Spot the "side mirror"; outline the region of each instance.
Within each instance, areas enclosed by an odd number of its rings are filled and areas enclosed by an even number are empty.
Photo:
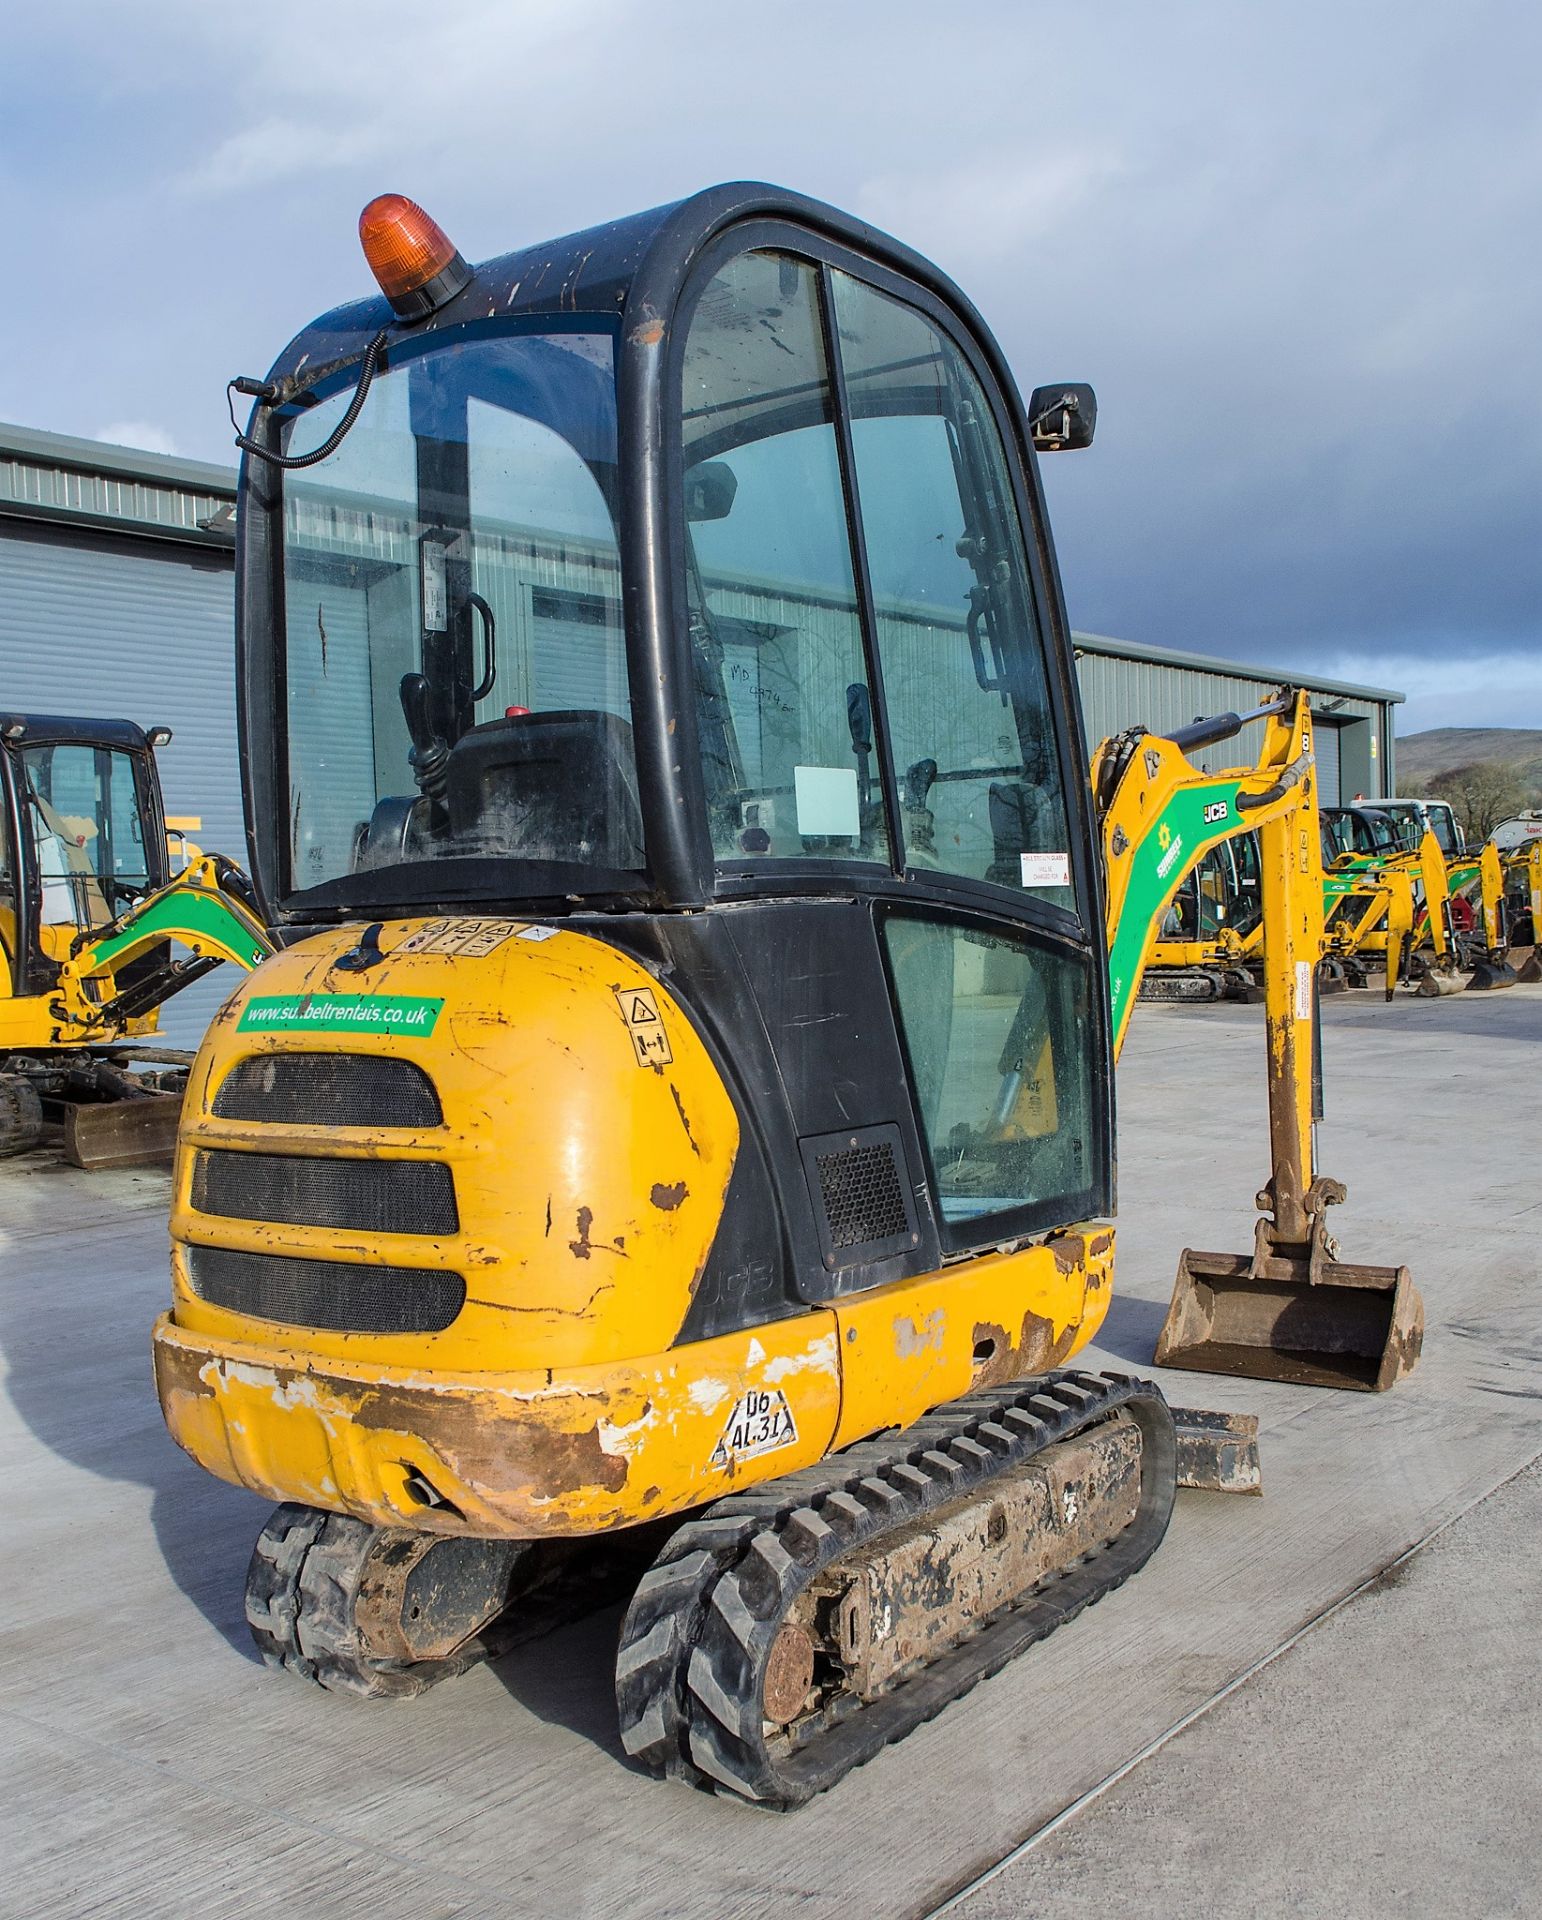
[[[737,493],[737,478],[731,467],[720,461],[704,461],[686,471],[684,484],[686,520],[691,523],[725,520],[731,510]]]
[[[1094,435],[1097,412],[1096,396],[1091,385],[1078,383],[1038,387],[1033,391],[1029,406],[1029,423],[1034,447],[1041,452],[1076,450],[1091,445]]]

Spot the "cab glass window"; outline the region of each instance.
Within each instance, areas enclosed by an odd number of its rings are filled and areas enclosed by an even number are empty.
[[[28,747],[20,755],[24,779],[23,805],[29,819],[37,869],[42,885],[42,917],[44,925],[70,925],[82,929],[106,924],[149,887],[151,879],[132,758],[126,753],[92,745],[63,743]]]
[[[731,262],[707,285],[693,315],[684,355],[682,401],[688,601],[699,730],[715,856],[738,867],[780,858],[886,861],[889,856],[830,380],[813,269],[787,256],[753,252]]]
[[[1103,1209],[1105,1175],[1094,1129],[1091,975],[1082,957],[954,923],[894,913],[883,921],[883,934],[923,1141],[929,1154],[942,1220],[959,1229],[952,1240],[969,1239],[968,1223],[1028,1208],[1042,1211],[1042,1219],[1064,1221]]]
[[[471,332],[398,359],[377,376],[355,424],[333,454],[284,478],[285,670],[292,882],[305,888],[362,870],[432,862],[435,887],[447,863],[473,859],[563,863],[579,891],[644,866],[622,629],[613,337],[608,331]],[[311,451],[329,438],[354,396],[344,388],[290,422],[287,451]]]
[[[1071,909],[1070,838],[1041,638],[1006,454],[983,391],[958,350],[917,312],[838,272],[833,277],[840,350],[851,411],[857,491],[876,612],[885,703],[905,830],[905,863],[990,882]]]

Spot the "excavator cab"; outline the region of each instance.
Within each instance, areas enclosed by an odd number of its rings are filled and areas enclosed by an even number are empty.
[[[29,1151],[55,1129],[69,1160],[84,1168],[135,1165],[166,1157],[174,1144],[179,1093],[191,1055],[156,1043],[157,1009],[166,999],[225,959],[248,968],[269,950],[243,877],[227,862],[182,844],[184,866],[174,874],[154,750],[172,737],[166,728],[143,729],[128,721],[0,713],[0,1158]],[[187,958],[174,955],[173,942],[191,950]]]
[[[165,822],[150,736],[132,722],[0,714],[0,949],[6,998],[46,993],[79,935],[104,926],[133,901],[166,883],[168,872]]]
[[[393,326],[382,302],[316,323],[277,365],[244,472],[241,638],[255,878],[275,920],[305,930],[451,911],[498,926],[523,915],[596,935],[677,981],[722,1056],[741,1130],[734,1195],[703,1276],[682,1275],[693,1336],[934,1270],[940,1261],[1104,1214],[1112,1205],[1111,1105],[1098,884],[1068,635],[1030,456],[1033,431],[988,334],[930,265],[795,197],[723,191],[562,244],[567,282],[531,273],[522,254],[489,265],[427,325]],[[1085,389],[1053,389],[1045,430],[1054,440],[1091,410]],[[383,321],[389,335],[347,436],[308,466],[359,400],[362,357]]]

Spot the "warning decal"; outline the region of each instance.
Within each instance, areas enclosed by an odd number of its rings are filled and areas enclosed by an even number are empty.
[[[1020,856],[1021,883],[1025,888],[1044,887],[1061,887],[1070,885],[1069,855],[1064,852],[1022,852]]]
[[[466,957],[484,957],[519,929],[519,922],[473,918],[453,918],[436,922],[414,933],[395,950],[403,954],[433,953]]]
[[[1298,961],[1295,970],[1295,1017],[1298,1021],[1311,1019],[1313,1012],[1313,970],[1308,962]]]
[[[661,1066],[672,1063],[672,1052],[654,993],[650,989],[628,988],[613,990],[640,1066]]]
[[[796,1444],[798,1437],[796,1425],[785,1393],[778,1388],[749,1391],[739,1398],[731,1411],[724,1431],[711,1456],[711,1464],[718,1466],[727,1466]]]

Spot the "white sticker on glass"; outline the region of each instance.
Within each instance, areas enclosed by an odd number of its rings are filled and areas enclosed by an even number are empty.
[[[801,835],[856,838],[861,834],[857,775],[853,768],[794,766],[795,794],[798,830]]]
[[[1069,853],[1024,852],[1020,854],[1021,884],[1025,887],[1057,887],[1070,885]]]

